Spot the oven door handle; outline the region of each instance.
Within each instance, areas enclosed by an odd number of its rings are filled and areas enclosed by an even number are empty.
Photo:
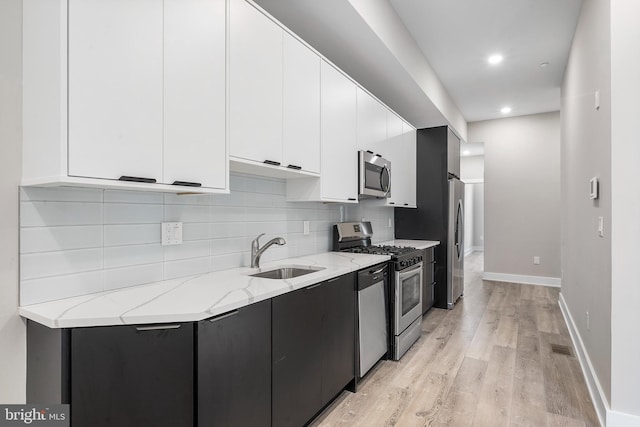
[[[412,269],[407,269],[399,271],[400,276],[401,275],[404,275],[411,272],[422,269],[422,263],[418,263],[416,266],[411,268]]]

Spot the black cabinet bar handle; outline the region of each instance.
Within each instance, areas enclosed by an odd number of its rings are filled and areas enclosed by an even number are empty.
[[[390,205],[394,205],[396,203],[394,202],[389,202]]]
[[[171,184],[174,185],[184,186],[195,187],[201,187],[202,185],[202,184],[197,182],[179,181],[175,181]]]
[[[309,290],[313,289],[322,285],[323,284],[322,282],[314,285],[312,285],[311,286],[304,288],[308,290]]]
[[[209,319],[209,322],[214,322],[230,317],[237,315],[239,312],[239,310],[235,310],[233,311],[228,313]]]
[[[133,182],[146,183],[157,183],[156,179],[150,178],[139,177],[127,176],[122,176],[118,179],[121,181]]]
[[[374,152],[369,150],[366,150],[367,153],[374,154]]]
[[[404,206],[408,206],[409,204],[408,203],[404,203]]]
[[[170,324],[166,325],[162,325],[144,326],[136,327],[136,330],[141,331],[147,331],[162,330],[177,329],[181,327],[181,325],[179,324]]]
[[[355,198],[348,198],[349,201],[354,201],[358,199]]]
[[[302,168],[301,166],[293,165],[294,164],[290,164],[286,167],[288,168],[297,170],[301,170]]]
[[[267,164],[276,166],[280,166],[281,164],[280,162],[269,160],[264,160],[264,163]]]

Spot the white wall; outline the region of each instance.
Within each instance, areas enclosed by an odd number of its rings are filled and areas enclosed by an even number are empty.
[[[484,183],[475,183],[471,184],[473,189],[474,211],[474,215],[473,222],[474,220],[472,243],[474,250],[484,250],[484,215],[485,211],[484,204]]]
[[[638,129],[638,117],[640,113],[640,56],[637,51],[640,40],[640,26],[637,21],[640,14],[640,3],[636,0],[617,0],[611,2],[611,154],[612,222],[611,235],[612,258],[611,322],[612,338],[611,408],[614,412],[611,418],[630,425],[640,425],[640,280],[638,276],[638,243],[640,239],[640,192],[638,188],[640,181],[640,141]],[[615,417],[619,412],[632,415],[636,417]]]
[[[21,18],[22,0],[1,0],[0,5],[0,71],[0,234],[0,311],[0,403],[24,403],[26,396],[26,343],[24,321],[17,315],[18,293],[18,186],[21,173],[20,167],[21,163]]]
[[[465,181],[468,180],[484,180],[484,156],[462,156],[460,168],[461,180]]]
[[[331,250],[333,224],[342,220],[371,220],[376,242],[393,239],[394,229],[388,227],[389,219],[393,225],[394,209],[364,203],[356,205],[286,202],[286,181],[232,173],[230,181],[231,195],[186,195],[76,188],[22,188],[21,193],[20,226],[21,306],[79,295],[249,265],[251,240],[261,233],[267,233],[260,242],[279,236],[286,240],[286,245],[272,247],[262,256],[263,261],[302,256]],[[183,245],[161,246],[161,222],[183,222]],[[303,235],[303,221],[310,221],[310,234]]]
[[[611,131],[610,58],[610,0],[584,1],[574,38],[562,88],[562,291],[562,295],[596,373],[601,389],[608,401],[611,397],[611,232]],[[589,198],[589,179],[595,176],[600,179],[600,197],[596,202]],[[605,237],[598,237],[597,224],[599,215],[605,218]],[[594,99],[596,90],[600,92],[600,109],[596,111]],[[590,317],[589,329],[586,323],[586,312]]]
[[[469,142],[484,142],[485,153],[484,158],[484,196],[485,228],[484,233],[485,273],[495,279],[500,275],[528,276],[528,280],[557,283],[560,276],[560,116],[558,112],[469,123]],[[534,265],[533,256],[540,256],[541,265]]]

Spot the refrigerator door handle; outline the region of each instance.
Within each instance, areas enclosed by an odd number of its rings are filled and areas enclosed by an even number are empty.
[[[458,204],[456,222],[456,227],[455,231],[456,239],[456,243],[455,243],[457,250],[458,260],[462,260],[464,254],[463,245],[464,216],[463,205],[462,200],[458,200]]]

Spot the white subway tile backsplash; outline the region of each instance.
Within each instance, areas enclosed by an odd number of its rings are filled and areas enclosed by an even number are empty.
[[[156,264],[147,264],[128,267],[104,270],[105,276],[104,290],[109,290],[138,285],[148,283],[160,281],[164,279],[163,270],[163,263],[158,263]]]
[[[76,225],[97,225],[102,224],[102,219],[103,205],[100,203],[53,202],[49,201],[38,201],[34,202],[22,202],[20,208],[20,221],[21,227],[42,227]]]
[[[382,207],[286,201],[286,182],[280,179],[262,178],[244,174],[232,174],[230,182],[231,193],[226,195],[182,195],[113,190],[64,188],[21,188],[21,303],[25,305],[55,299],[249,265],[251,240],[262,232],[261,245],[276,236],[286,239],[286,246],[274,246],[264,253],[262,262],[331,250],[332,238],[332,224],[341,220],[359,220],[364,216],[372,221],[376,241],[393,239],[393,228],[387,228],[388,218],[393,216],[393,209]],[[183,221],[183,241],[182,245],[160,246],[162,221]],[[303,235],[303,221],[310,221],[310,235]]]
[[[188,276],[207,273],[211,271],[211,257],[207,256],[202,258],[192,258],[165,262],[164,267],[165,280]]]
[[[122,246],[104,247],[104,268],[106,269],[139,265],[145,264],[162,263],[164,259],[164,254],[163,247],[159,243],[149,244]]]
[[[233,253],[244,252],[250,251],[250,245],[252,238],[244,237],[239,238],[219,239],[215,239],[211,240],[211,254],[215,256]],[[262,243],[268,241],[263,239]]]
[[[99,189],[95,189],[68,187],[52,188],[30,187],[24,187],[20,189],[21,201],[45,201],[68,202],[93,202],[98,203],[103,201],[103,191]]]
[[[51,227],[38,227],[22,228],[20,231],[20,252],[24,254],[33,253],[66,250],[103,247],[103,228],[100,224],[94,226],[73,226]]]
[[[164,261],[170,261],[193,258],[207,257],[211,255],[210,250],[210,242],[206,240],[199,240],[195,241],[184,242],[179,245],[164,246]]]
[[[68,275],[56,276],[30,280],[21,279],[20,286],[20,305],[27,305],[76,296],[99,292],[104,289],[104,270]]]
[[[155,224],[144,224],[122,225],[106,225],[103,227],[104,231],[104,246],[110,246],[137,245],[142,244],[157,243],[161,243],[161,223]]]
[[[211,206],[191,205],[164,205],[164,222],[207,222],[210,220],[211,212]]]
[[[200,195],[188,194],[178,194],[168,193],[164,195],[164,204],[187,205],[203,205],[207,206],[213,204],[213,195],[204,194]]]
[[[104,204],[104,224],[133,224],[156,223],[161,223],[163,220],[163,205],[147,204],[117,204]]]
[[[103,248],[96,249],[87,249],[64,251],[48,252],[25,254],[21,255],[20,270],[21,278],[25,280],[37,278],[70,274],[102,269],[103,255]]]
[[[162,193],[149,192],[131,191],[109,190],[104,190],[104,203],[121,203],[144,204],[164,204],[164,198]]]

